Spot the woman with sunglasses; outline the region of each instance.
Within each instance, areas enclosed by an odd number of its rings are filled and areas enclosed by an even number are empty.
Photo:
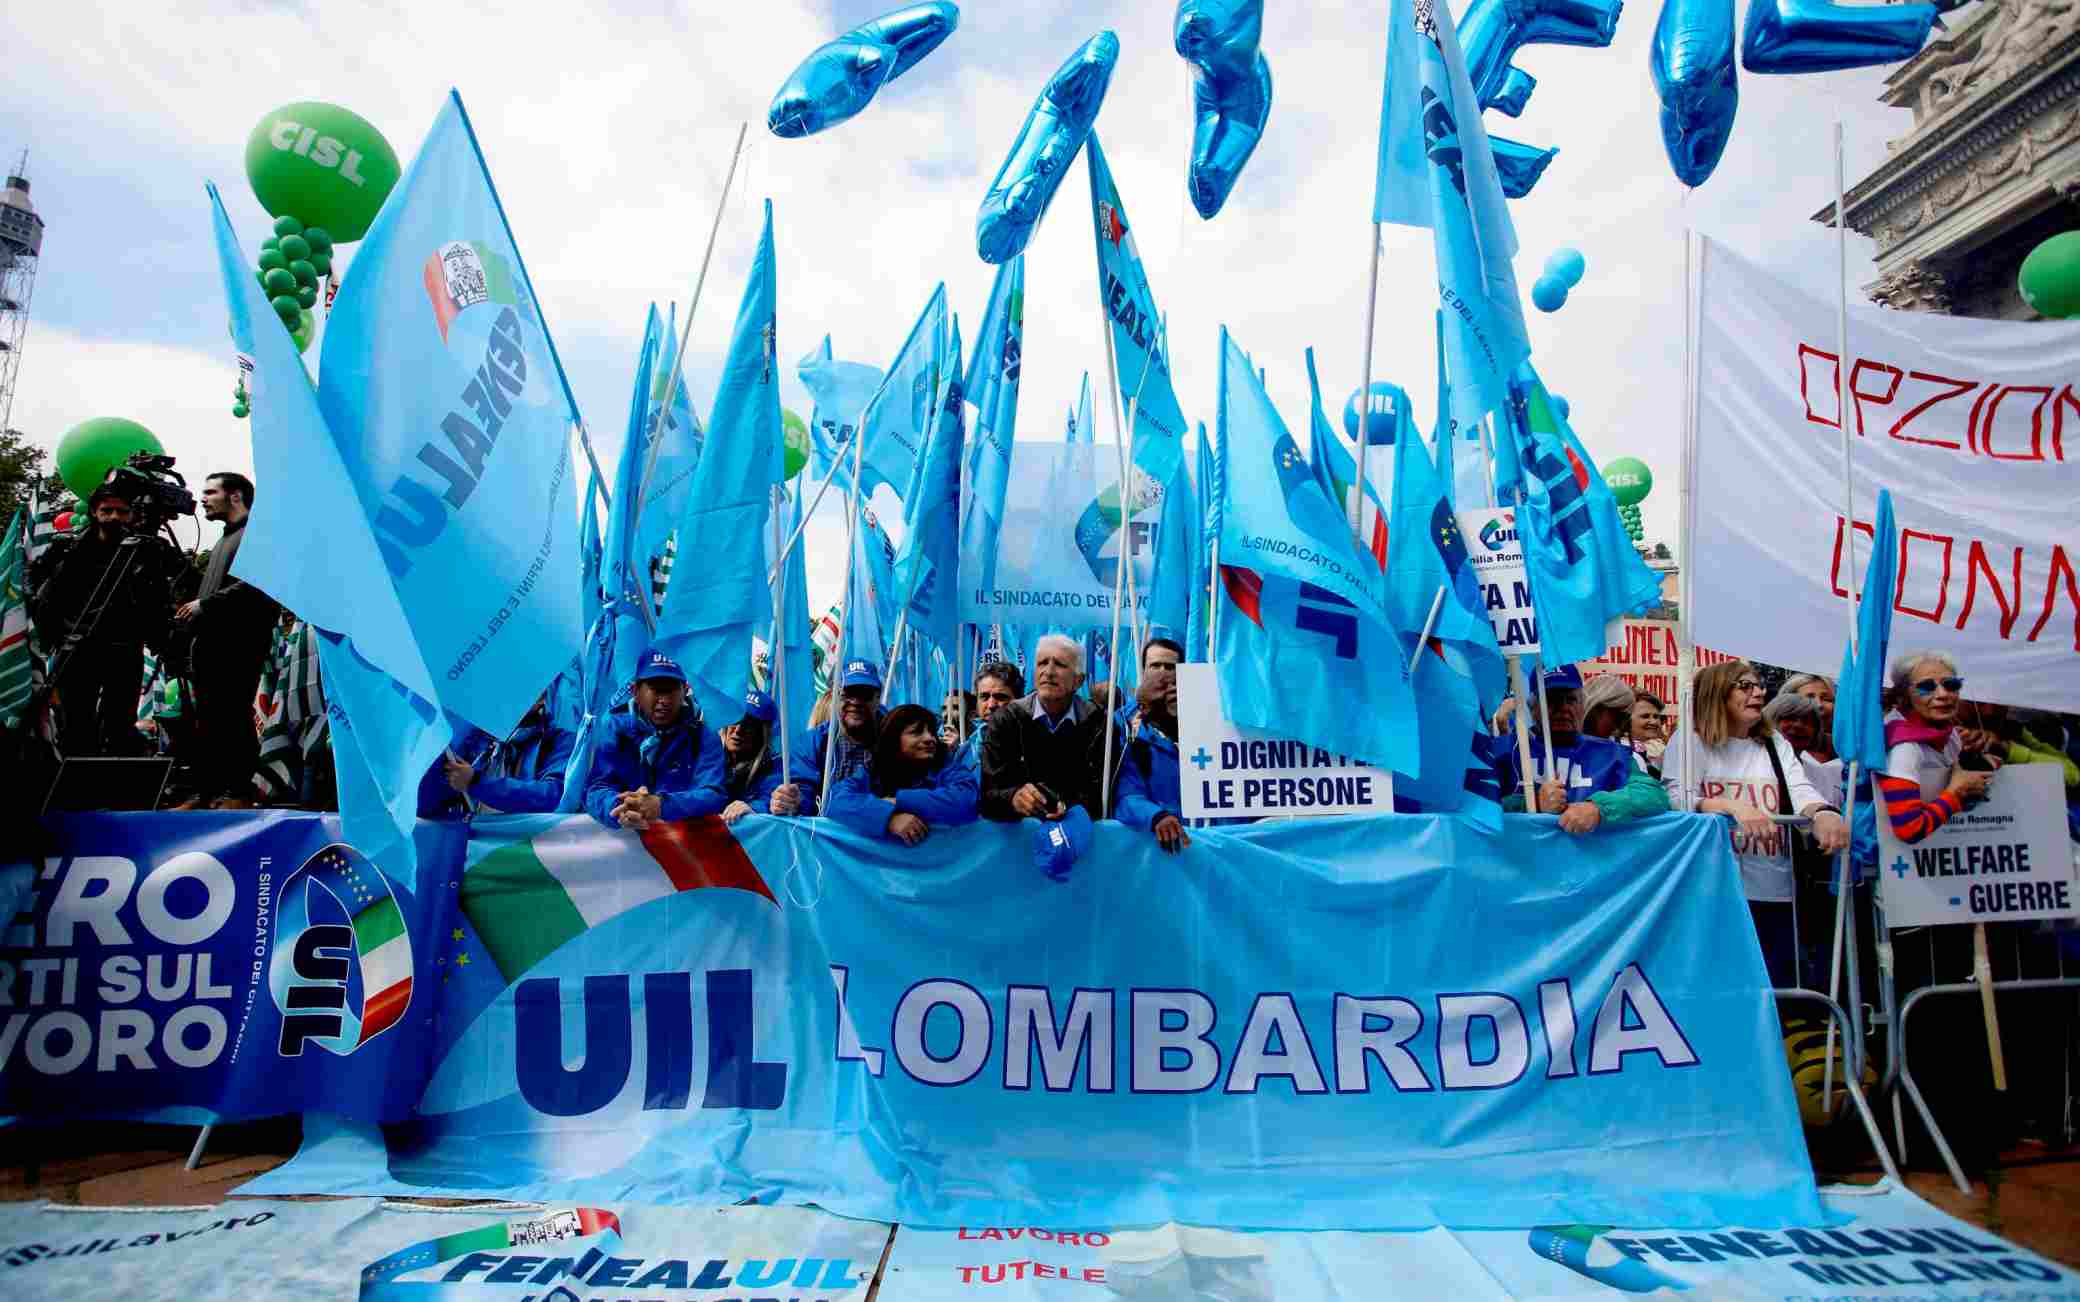
[[[1966,768],[1961,762],[1967,750],[1958,728],[1963,680],[1954,661],[1944,652],[1917,650],[1896,658],[1888,673],[1900,714],[1886,722],[1885,737],[1888,752],[1886,771],[1873,776],[1895,835],[1908,845],[1920,842],[1986,792],[1991,774],[1986,768]],[[1977,762],[1993,767],[1999,762],[1987,756]]]
[[[1772,982],[1786,987],[1817,970],[1811,961],[1799,972],[1793,902],[1795,882],[1790,828],[1771,817],[1794,812],[1812,818],[1812,835],[1821,849],[1831,853],[1847,845],[1850,833],[1843,819],[1813,785],[1793,748],[1762,718],[1766,689],[1752,664],[1736,661],[1708,666],[1697,676],[1693,712],[1696,722],[1695,779],[1685,772],[1682,730],[1670,739],[1663,759],[1665,784],[1676,808],[1726,816],[1734,821],[1732,836],[1743,887]]]

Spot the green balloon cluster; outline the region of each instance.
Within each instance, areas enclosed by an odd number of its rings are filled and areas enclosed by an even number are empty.
[[[1620,505],[1619,514],[1629,536],[1636,543],[1643,541],[1643,524],[1640,505],[1635,504]]]
[[[2028,254],[2019,268],[2018,289],[2026,304],[2041,316],[2053,319],[2064,319],[2080,315],[2080,231],[2069,231],[2046,239]]]
[[[60,438],[54,458],[58,473],[68,489],[84,502],[104,480],[109,471],[125,462],[129,456],[142,451],[160,455],[164,450],[157,436],[137,422],[117,417],[93,418],[73,427]]]
[[[398,158],[382,134],[363,118],[335,104],[299,101],[266,114],[249,135],[244,162],[255,197],[270,215],[320,227],[341,243],[362,239],[402,172]]]
[[[311,309],[317,305],[320,280],[333,274],[334,239],[323,227],[307,227],[294,216],[277,218],[273,234],[263,240],[257,263],[259,281],[284,325],[297,340],[299,351],[307,347],[311,332]]]
[[[793,479],[807,463],[810,451],[810,434],[806,424],[799,415],[790,410],[783,409],[783,428],[784,446],[783,479]]]

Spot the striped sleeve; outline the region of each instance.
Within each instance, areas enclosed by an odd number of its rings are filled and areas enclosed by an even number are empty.
[[[1883,773],[1873,775],[1894,833],[1903,843],[1913,844],[1923,840],[1960,811],[1960,803],[1946,790],[1931,800],[1921,800],[1919,783]]]

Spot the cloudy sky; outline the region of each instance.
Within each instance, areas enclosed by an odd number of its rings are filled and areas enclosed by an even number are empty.
[[[1267,135],[1225,210],[1209,224],[1190,209],[1183,180],[1190,137],[1187,70],[1170,45],[1171,4],[967,2],[957,34],[851,123],[807,140],[779,141],[762,128],[769,97],[809,49],[888,6],[881,0],[538,6],[223,4],[120,5],[73,0],[10,8],[9,75],[0,90],[0,152],[29,151],[33,198],[49,227],[12,423],[46,446],[88,416],[126,415],[155,429],[189,472],[252,466],[248,430],[229,414],[235,379],[202,184],[219,182],[249,251],[269,228],[241,175],[245,136],[273,106],[309,98],[342,103],[375,123],[407,162],[452,85],[466,102],[601,457],[616,456],[646,305],[689,299],[738,122],[752,122],[747,160],[729,204],[687,361],[692,393],[705,409],[757,235],[757,199],[775,202],[782,358],[801,357],[829,332],[839,356],[886,365],[935,282],[943,279],[969,334],[979,324],[992,272],[973,252],[974,212],[1037,92],[1075,45],[1104,27],[1118,31],[1123,52],[1098,124],[1159,303],[1168,314],[1178,391],[1188,417],[1212,420],[1217,331],[1224,323],[1263,366],[1287,422],[1305,441],[1308,345],[1338,403],[1360,380],[1370,198],[1384,50],[1385,0],[1269,0],[1263,35],[1277,90]],[[1490,131],[1562,151],[1531,198],[1514,204],[1525,293],[1547,253],[1565,243],[1586,254],[1589,274],[1559,314],[1531,314],[1535,361],[1597,459],[1641,455],[1665,482],[1645,506],[1649,537],[1675,535],[1685,227],[1701,230],[1820,294],[1834,292],[1834,236],[1806,219],[1833,194],[1832,123],[1845,122],[1850,183],[1871,170],[1911,119],[1876,102],[1884,71],[1743,80],[1739,127],[1715,177],[1686,193],[1667,170],[1647,66],[1655,9],[1628,8],[1609,50],[1530,47],[1517,60],[1540,84],[1521,120],[1489,114]],[[1082,373],[1105,364],[1080,166],[1029,250],[1021,437],[1056,439]],[[1407,386],[1426,429],[1433,403],[1433,263],[1428,232],[1386,230],[1374,374]],[[812,588],[833,593],[843,552],[837,513],[811,529]],[[1851,285],[1871,279],[1867,245],[1851,237]],[[806,397],[790,374],[788,404],[807,414]]]

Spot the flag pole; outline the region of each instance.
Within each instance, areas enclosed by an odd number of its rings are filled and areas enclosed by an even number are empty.
[[[857,619],[852,579],[857,557],[857,537],[859,516],[863,506],[859,497],[866,415],[880,395],[879,389],[862,411],[859,422],[855,427],[852,478],[847,527],[847,554],[843,592],[845,613],[841,621],[836,649],[836,667],[830,678],[830,702],[820,798],[828,800],[838,732],[842,730],[839,702],[841,697],[845,643],[850,624]]]
[[[689,306],[688,321],[681,335],[679,347],[665,392],[663,418],[668,422],[683,370],[683,362],[693,330],[693,324],[726,207],[727,200],[743,150],[749,122],[741,124],[722,191],[717,202],[713,221]],[[653,439],[631,519],[631,530],[639,523],[642,506],[652,479],[663,440],[661,436]],[[700,422],[689,401],[689,412],[697,429]]]
[[[1128,430],[1122,436],[1116,354],[1111,321],[1101,305],[1101,323],[1108,373],[1108,391],[1115,421],[1116,458],[1119,462],[1118,496],[1121,522],[1121,545],[1115,571],[1111,633],[1108,660],[1108,684],[1103,757],[1101,763],[1100,818],[1109,814],[1116,710],[1112,707],[1111,696],[1116,687],[1120,651],[1118,638],[1121,619],[1123,584],[1131,559],[1129,550],[1131,539],[1127,506],[1127,467],[1124,438],[1131,438],[1132,408],[1130,404]],[[1137,383],[1135,399],[1139,397],[1140,387]],[[1148,370],[1144,367],[1143,382]]]
[[[778,712],[783,781],[791,768],[790,721],[785,673],[786,633],[785,607],[787,583],[787,572],[782,566],[780,583],[772,588],[774,611],[774,635],[771,641],[769,665]],[[772,494],[771,531],[777,548],[781,535],[779,505],[787,499],[787,491],[783,484],[774,484]]]
[[[815,493],[806,506],[801,521],[788,536],[785,545],[780,548],[774,566],[775,573],[782,566],[805,530],[809,520],[819,505],[839,470],[844,464],[844,457],[842,453],[832,457],[831,466],[826,472]],[[767,581],[773,581],[770,573]],[[855,439],[859,436],[856,430]]]
[[[1372,399],[1371,391],[1378,282],[1381,256],[1380,224],[1375,221],[1368,226],[1370,261],[1368,293],[1364,332],[1362,378],[1358,409],[1356,493],[1351,510],[1351,529],[1363,541],[1362,519],[1367,479],[1367,465],[1370,442],[1369,427]]]
[[[1837,233],[1837,377],[1838,421],[1842,445],[1844,508],[1843,518],[1849,562],[1848,643],[1852,657],[1856,654],[1860,572],[1855,558],[1853,446],[1849,423],[1849,391],[1846,222],[1845,198],[1844,127],[1839,117],[1834,125],[1835,224]],[[1850,901],[1850,865],[1853,844],[1844,846],[1837,856],[1835,925],[1831,948],[1829,996],[1839,1002],[1843,970],[1847,915]],[[1829,1017],[1823,1073],[1823,1110],[1831,1107],[1836,1026]],[[1859,768],[1854,758],[1845,758],[1845,817],[1852,828]]]
[[[603,501],[603,508],[610,513],[612,504],[611,496],[606,486],[608,481],[604,475],[589,436],[589,431],[581,418],[577,423],[580,444],[589,462],[597,490]]]
[[[1692,272],[1694,233],[1686,227],[1684,234],[1684,403],[1679,450],[1679,481],[1678,676],[1678,725],[1682,730],[1682,745],[1678,755],[1682,782],[1676,794],[1678,812],[1687,812],[1695,806],[1691,793],[1699,788],[1694,767],[1696,726],[1692,702],[1695,671],[1695,649],[1692,639],[1692,591],[1695,567],[1693,487],[1698,393],[1696,381],[1696,287]],[[1701,276],[1705,259],[1702,251],[1698,257],[1698,272]]]

